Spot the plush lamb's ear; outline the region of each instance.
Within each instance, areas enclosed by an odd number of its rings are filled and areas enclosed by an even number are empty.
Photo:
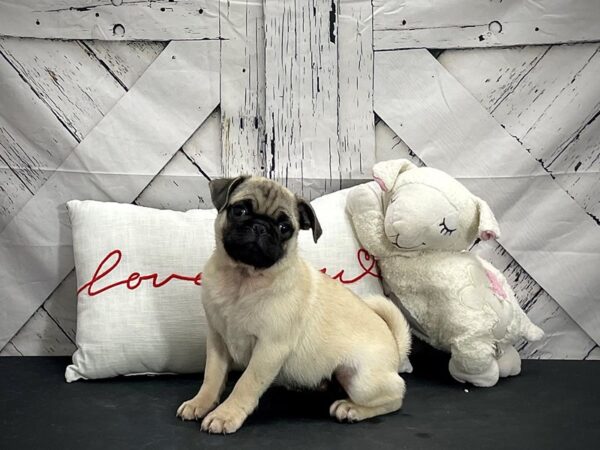
[[[374,165],[373,170],[373,177],[384,192],[392,190],[398,176],[405,171],[417,168],[413,163],[405,159],[400,159],[388,161],[380,162]]]
[[[248,176],[240,176],[236,178],[224,178],[211,180],[209,183],[209,187],[212,201],[214,206],[219,212],[223,211],[229,202],[229,199],[235,188],[241,184]]]
[[[474,199],[476,203],[479,216],[478,237],[483,240],[498,239],[500,236],[499,226],[489,205],[483,200],[474,196]]]

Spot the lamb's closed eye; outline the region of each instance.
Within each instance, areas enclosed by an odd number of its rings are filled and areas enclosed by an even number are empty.
[[[447,226],[446,222],[446,218],[443,218],[442,222],[438,225],[441,227],[440,230],[440,234],[449,236],[454,232],[456,231],[456,227],[455,229],[451,229],[451,228]]]

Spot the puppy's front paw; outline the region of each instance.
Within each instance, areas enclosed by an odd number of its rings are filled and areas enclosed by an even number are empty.
[[[201,427],[202,430],[212,434],[228,434],[236,432],[241,426],[246,419],[247,415],[242,409],[234,406],[228,405],[224,403],[206,416],[202,422]]]
[[[177,411],[176,416],[181,418],[183,420],[195,420],[203,418],[210,411],[216,407],[217,403],[215,402],[208,402],[201,398],[195,397],[191,399],[182,403],[179,407]]]

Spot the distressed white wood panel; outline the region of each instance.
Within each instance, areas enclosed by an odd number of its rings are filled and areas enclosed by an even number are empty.
[[[181,210],[212,207],[207,178],[201,174],[201,169],[183,151],[179,151],[140,194],[134,202],[143,206]],[[34,346],[40,350],[40,355],[47,355],[45,344],[28,342],[32,340],[66,343],[61,348],[68,350],[65,356],[72,353],[67,342],[71,339],[74,343],[76,332],[76,311],[77,291],[75,271],[71,271],[45,302],[42,307],[48,313],[40,315],[34,314],[5,347],[6,353],[0,352],[0,356],[18,354],[20,342],[27,342],[29,347]],[[220,129],[219,112],[210,115],[184,146],[189,148],[190,144],[197,141],[200,146],[219,147]],[[35,321],[38,329],[45,320],[55,322],[58,328],[51,324],[45,327],[47,333],[55,333],[50,336],[29,333],[31,321]],[[205,141],[203,137],[214,138]],[[216,161],[220,164],[220,156]]]
[[[158,42],[125,42],[89,41],[84,44],[93,50],[95,54],[125,89],[133,85],[150,64],[164,48],[165,44]],[[75,275],[72,271],[67,277],[42,305],[48,314],[34,317],[36,321],[51,320],[56,322],[67,335],[62,337],[62,340],[74,339],[76,328],[76,286]],[[221,166],[220,155],[220,114],[214,111],[183,146],[185,152],[210,169],[214,166],[219,170]],[[167,189],[162,190],[162,186],[169,185],[160,175],[174,162],[173,158],[163,170],[140,195],[148,205],[152,203],[156,206],[177,203],[180,209],[185,209],[185,201],[201,206],[206,196],[206,183],[197,186],[180,182],[177,192]],[[15,348],[13,342],[21,339],[20,335],[28,330],[27,323],[4,348]],[[56,341],[61,339],[61,335],[56,335],[51,338]],[[195,160],[196,171],[202,171]],[[29,339],[35,339],[36,335],[28,334]],[[46,329],[58,331],[50,325]],[[213,176],[217,176],[220,172],[214,172]]]
[[[77,144],[82,135],[91,129],[122,95],[123,90],[91,54],[76,43],[41,41],[26,39],[4,38],[0,40],[0,92],[0,101],[3,107],[0,113],[0,158],[11,170],[4,170],[0,175],[0,187],[8,196],[1,198],[0,230],[37,190]],[[19,178],[22,183],[15,183],[13,178]]]
[[[386,123],[377,117],[375,124],[376,156],[376,161],[387,161],[401,158],[408,159],[416,165],[420,167],[424,166],[423,162],[411,150]],[[372,177],[372,171],[369,175]]]
[[[39,184],[29,186],[20,197],[19,207],[33,195],[46,178],[76,145],[76,141],[22,79],[20,75],[6,63],[12,72],[8,72],[6,77],[0,77],[10,81],[6,89],[6,95],[12,95],[21,91],[22,95],[11,103],[11,108],[6,108],[13,116],[26,105],[30,106],[12,123],[31,125],[32,130],[27,129],[26,136],[36,136],[37,145],[52,143],[51,151],[44,149],[42,155],[48,151],[50,156],[60,155],[55,161],[51,160],[43,165],[39,163],[39,157],[31,158],[36,155],[34,149],[26,149],[25,154],[37,163],[36,171],[29,167],[22,169],[35,175],[38,170],[41,174]],[[93,52],[100,62],[120,84],[122,93],[134,83],[167,45],[160,42],[123,42],[89,41],[83,44]],[[35,316],[37,321],[53,320],[60,326],[60,330],[49,325],[46,330],[65,331],[67,336],[55,335],[52,339],[57,340],[70,338],[74,340],[76,316],[74,272],[72,284],[69,275],[43,304],[48,314]],[[81,76],[70,82],[82,85],[87,82],[90,88],[88,95],[101,99],[105,96],[111,98],[115,97],[113,85],[109,91],[103,90],[104,84],[94,85],[95,81]],[[13,187],[11,195],[6,197],[13,207],[3,215],[0,231],[15,211],[15,189],[18,185],[7,180],[8,188]],[[61,144],[50,136],[38,136],[44,133],[56,133],[67,138],[67,144]],[[13,342],[21,339],[20,335],[28,330],[26,324],[6,346],[13,346]],[[16,143],[19,147],[23,146],[25,141],[21,139]],[[19,173],[20,169],[15,169],[15,160],[12,165],[14,172]],[[5,178],[0,175],[0,189]],[[6,100],[6,96],[0,94],[0,99]],[[53,93],[46,90],[47,95]],[[30,334],[28,338],[36,338]],[[2,59],[0,64],[6,60]]]
[[[40,99],[45,102],[62,124],[80,141],[114,105],[125,92],[115,79],[89,50],[77,42],[8,38],[0,38],[0,53],[14,68]]]
[[[596,346],[596,347],[592,349],[584,359],[589,360],[600,360],[600,346]]]
[[[340,184],[340,159],[337,134],[338,127],[337,100],[338,85],[337,46],[337,0],[315,0],[311,2],[282,2],[275,0],[266,0],[264,4],[266,55],[266,72],[267,158],[268,175],[282,182],[296,192],[302,189],[304,179],[322,179],[328,184]]]
[[[0,352],[0,356],[9,356],[9,353],[3,354],[4,350],[14,350],[30,356],[45,356],[50,355],[57,356],[62,355],[66,356],[73,354],[76,331],[76,317],[77,299],[76,292],[77,288],[75,272],[73,269],[43,304],[25,323]],[[32,352],[33,348],[37,353]]]
[[[0,199],[0,232],[11,218],[40,187],[77,144],[115,104],[125,92],[125,88],[133,83],[156,57],[163,43],[95,43],[100,61],[87,47],[74,42],[44,41],[30,39],[0,38],[0,52],[5,57],[0,59],[0,102],[4,107],[0,113],[0,162],[12,169],[3,169],[0,175],[0,190],[8,194]],[[113,50],[113,59],[108,56],[109,49]]]
[[[0,230],[3,228],[7,220],[6,218],[12,215],[19,206],[20,204],[24,203],[23,198],[28,198],[31,194],[26,185],[18,176],[13,169],[9,168],[7,161],[0,156]]]
[[[585,356],[596,344],[559,305],[549,294],[545,292],[533,278],[496,242],[479,242],[472,251],[491,262],[503,272],[514,291],[517,299],[532,321],[544,329],[546,336],[542,341],[534,342],[522,342],[518,347],[520,353],[524,358],[543,359],[584,359]]]
[[[579,0],[572,2],[561,0],[538,0],[534,1],[514,0],[428,0],[374,0],[374,45],[376,50],[404,49],[409,48],[447,48],[480,47],[568,43],[600,40],[600,3],[596,0]]]
[[[546,338],[540,342],[520,342],[519,350],[522,357],[536,359],[542,358],[565,359],[583,359],[595,347],[595,343],[565,312],[553,298],[549,296],[505,250],[497,242],[480,242],[471,250],[489,261],[505,274],[519,302],[534,323],[541,325],[546,333]],[[420,167],[424,164],[395,133],[383,121],[378,120],[375,127],[377,160],[383,161],[401,158],[408,159]]]
[[[9,356],[23,356],[23,355],[13,344],[9,342],[1,351],[0,349],[0,357]]]
[[[81,43],[91,50],[101,63],[120,83],[123,87],[128,88],[133,85],[142,74],[163,50],[168,43],[163,42],[123,42],[92,40]]]
[[[137,205],[155,208],[182,211],[193,209],[207,209],[212,207],[208,185],[208,180],[187,156],[183,151],[179,151],[173,157],[142,192],[135,201]]]
[[[266,175],[265,94],[265,40],[262,0],[249,0],[244,2],[225,0],[221,2],[221,33],[224,37],[221,46],[221,105],[223,174],[227,176],[235,176],[241,173]]]
[[[0,297],[0,345],[4,345],[73,267],[69,225],[64,202],[73,198],[82,198],[131,202],[214,109],[219,100],[219,60],[218,43],[213,41],[180,41],[171,43],[133,87],[63,163],[46,183],[5,228],[0,235],[0,259],[9,262],[0,266],[0,282],[3,287]]]
[[[409,50],[396,52],[376,52],[375,111],[413,150],[428,165],[441,168],[460,179],[477,194],[486,198],[498,216],[504,231],[501,243],[519,263],[565,310],[595,341],[600,340],[600,312],[597,307],[600,289],[597,269],[600,265],[600,230],[592,219],[563,191],[518,142],[507,133],[459,83],[425,50]]]
[[[73,341],[71,341],[41,306],[30,318],[11,342],[11,346],[7,346],[4,348],[15,349],[21,356],[36,356],[40,355],[53,356],[59,356],[70,355],[75,351],[76,347]]]
[[[525,64],[531,68],[513,86],[503,86],[497,91],[492,114],[509,132],[519,140],[580,206],[600,224],[600,124],[597,119],[600,112],[600,84],[597,80],[600,73],[600,46],[596,44],[582,44],[573,46],[555,46]],[[477,98],[482,89],[480,83],[482,75],[480,69],[484,63],[490,70],[501,72],[507,68],[501,55],[512,55],[512,49],[495,49],[488,54],[484,51],[447,52],[440,57],[440,61],[470,92],[474,91]]]
[[[4,195],[0,196],[0,231],[10,219],[45,181],[52,172],[76,145],[77,141],[62,125],[40,97],[36,95],[13,68],[6,59],[0,57],[0,164],[3,168],[0,172],[0,190]]]
[[[157,41],[193,39],[218,39],[218,2],[209,0],[158,0],[105,0],[101,1],[83,0],[5,0],[0,3],[0,34],[24,37],[66,39],[137,40],[153,40]]]
[[[551,46],[526,46],[524,47],[477,49],[446,50],[438,57],[438,61],[479,101],[484,108],[492,113],[521,83],[529,83],[524,80],[551,48]],[[567,46],[567,48],[576,48],[579,46]]]
[[[340,158],[339,171],[343,179],[366,178],[375,160],[375,143],[373,101],[373,58],[372,35],[372,8],[370,0],[339,0],[338,29],[338,133]]]
[[[75,270],[72,270],[46,300],[42,306],[48,314],[48,318],[54,321],[66,335],[70,339],[75,343],[77,320],[76,322],[77,302],[77,282]],[[21,331],[12,338],[11,343],[18,339]]]
[[[218,106],[183,146],[184,153],[190,158],[200,171],[210,179],[223,176],[222,158],[221,131],[221,114],[220,109]]]

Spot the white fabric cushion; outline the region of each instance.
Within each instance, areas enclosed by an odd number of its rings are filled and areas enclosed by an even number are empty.
[[[355,236],[351,222],[346,209],[346,199],[352,187],[315,199],[311,203],[324,232],[315,245],[310,231],[301,232],[299,236],[299,247],[302,256],[315,267],[321,270],[325,268],[327,274],[339,280],[361,297],[374,294],[384,295],[380,280],[376,277],[377,269],[374,259],[363,249]]]
[[[125,204],[73,200],[67,204],[71,220],[78,288],[76,352],[65,374],[67,381],[111,377],[119,375],[198,372],[204,368],[206,321],[201,302],[201,271],[214,247],[213,221],[216,215],[215,210],[193,210],[185,212],[158,210]],[[347,189],[319,198],[312,203],[323,228],[323,235],[316,245],[309,230],[300,233],[300,245],[303,256],[318,268],[323,269],[360,295],[383,294],[373,261],[365,252],[361,252],[345,210]]]

